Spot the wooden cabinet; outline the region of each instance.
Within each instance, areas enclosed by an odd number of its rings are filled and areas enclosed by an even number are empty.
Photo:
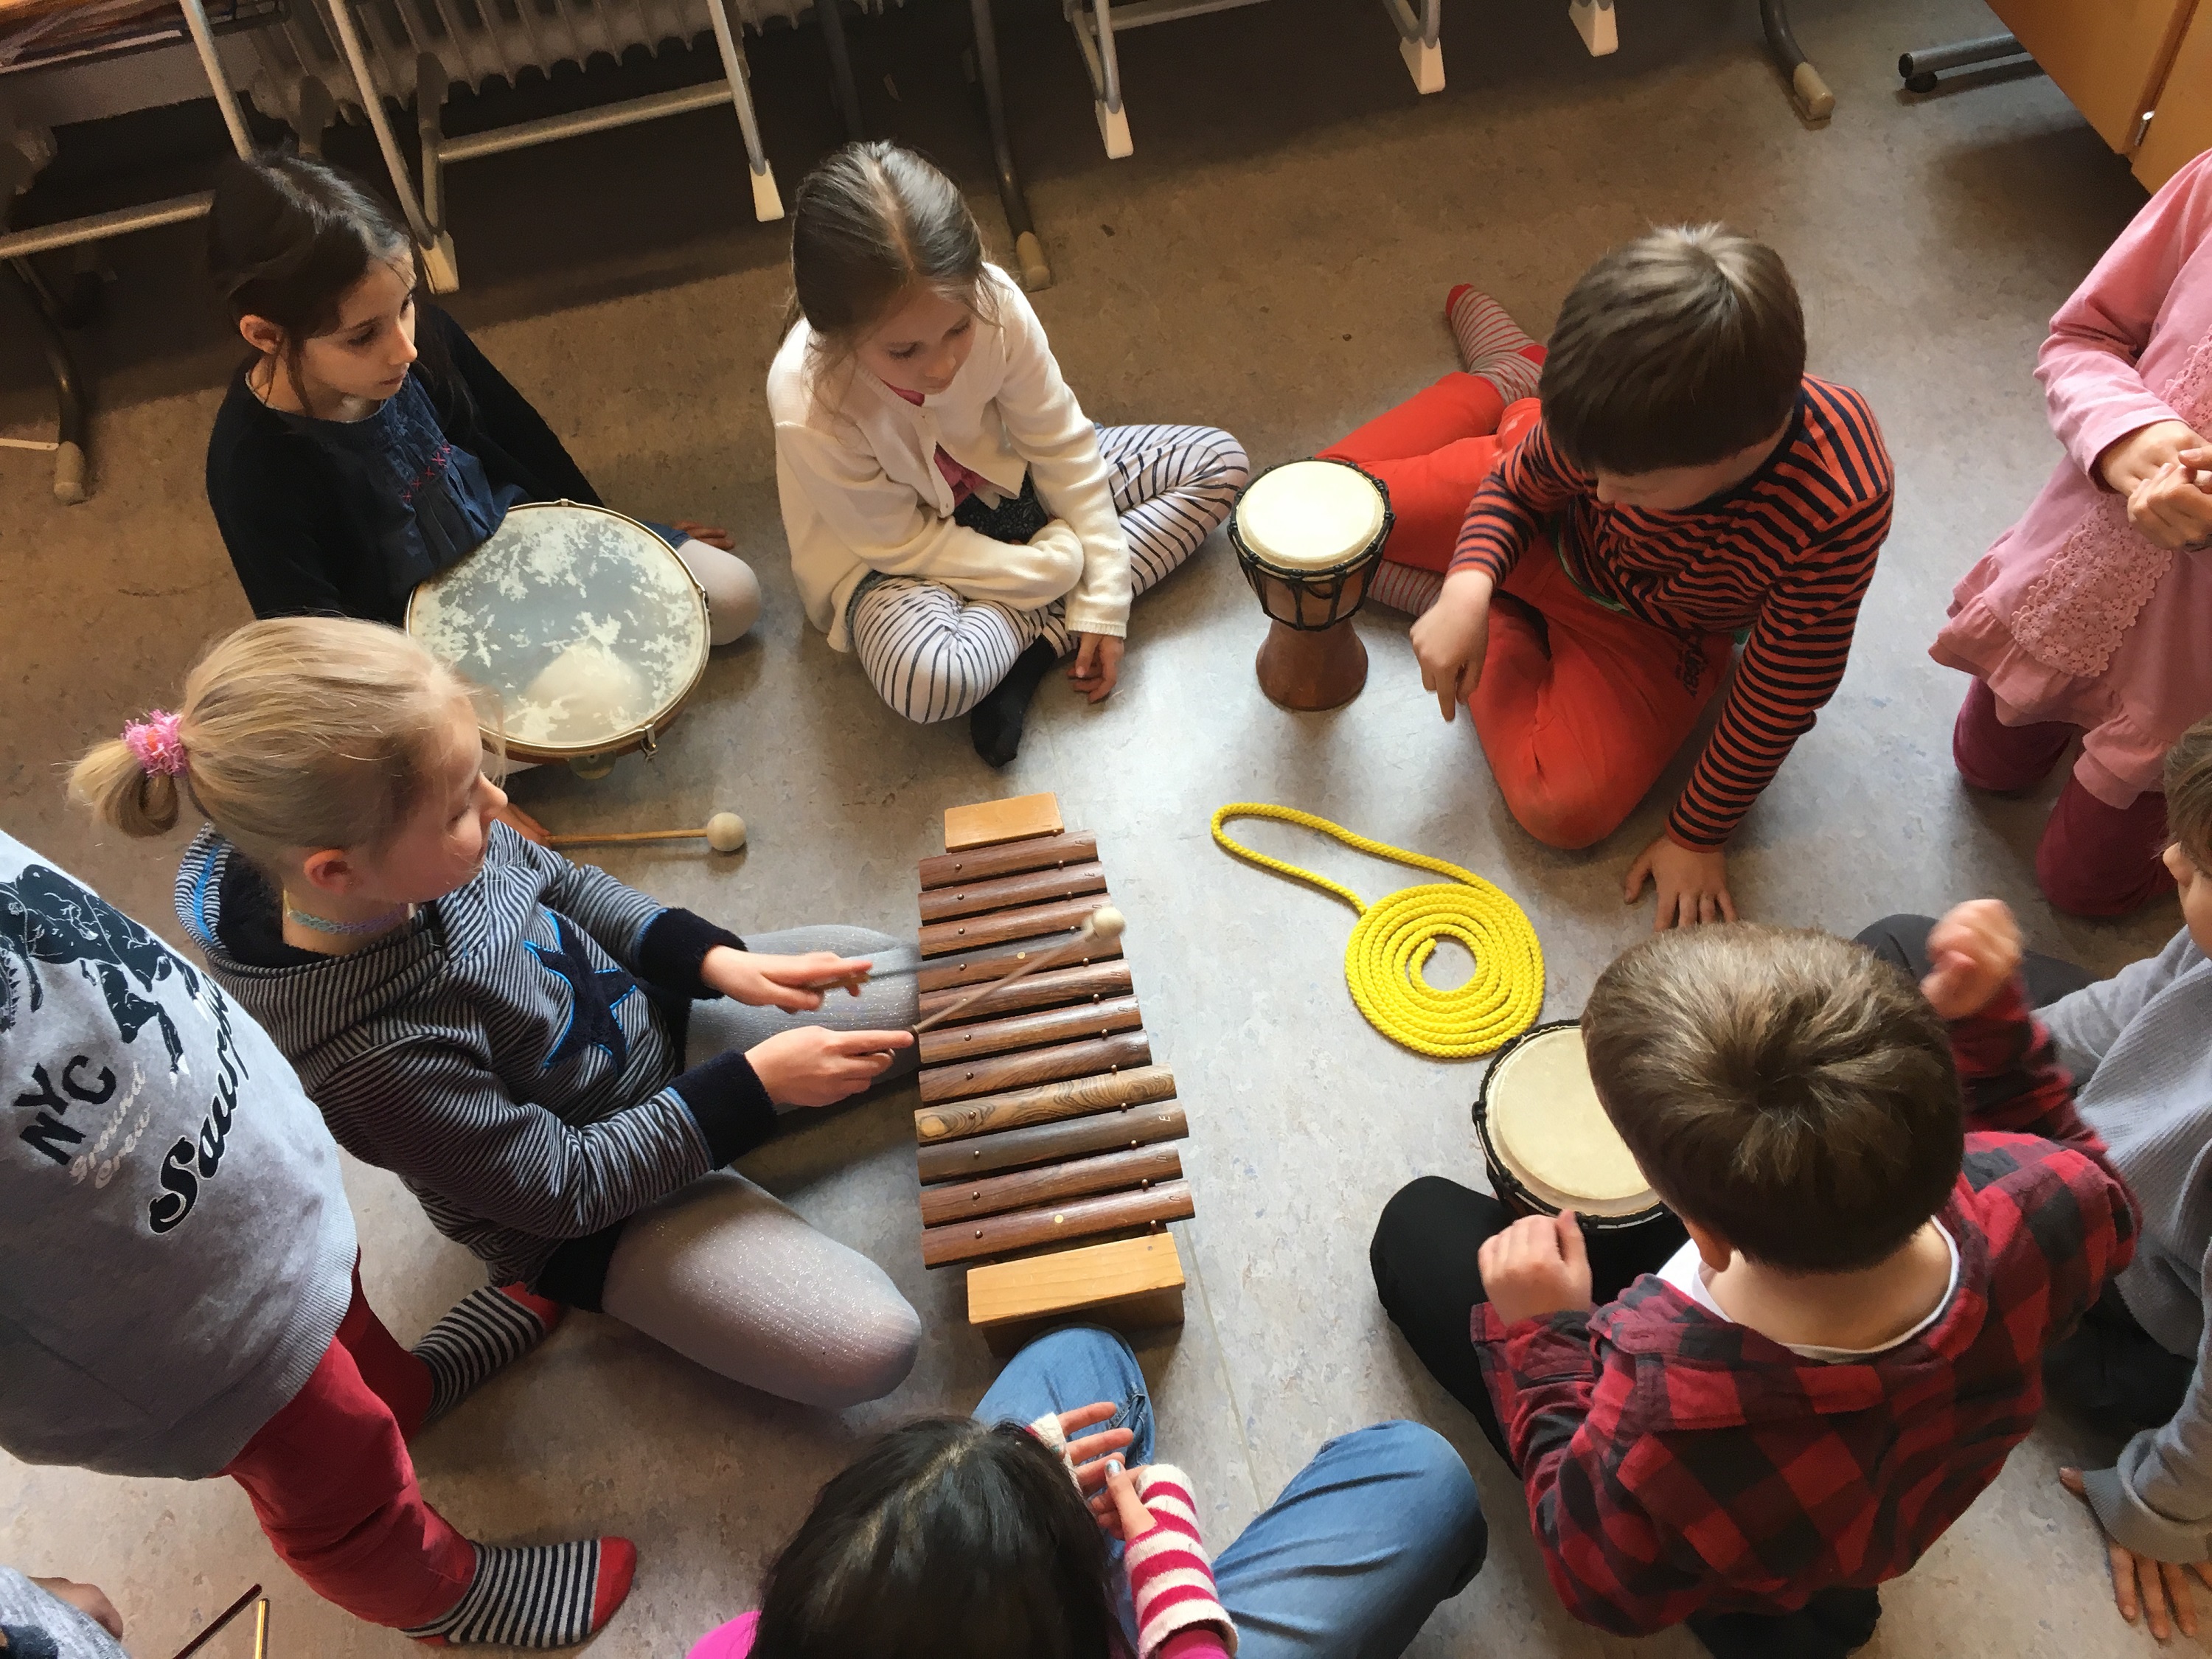
[[[2194,156],[2212,147],[2212,0],[2200,0],[2178,47],[2153,106],[2155,114],[2141,144],[2131,159],[2134,173],[2145,186],[2154,191]]]
[[[2212,0],[1990,0],[1991,9],[2113,151],[2130,157],[2137,179],[2154,190],[2197,153],[2212,146]]]

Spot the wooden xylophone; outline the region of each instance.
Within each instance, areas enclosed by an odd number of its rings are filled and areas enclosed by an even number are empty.
[[[1155,1064],[1118,939],[1101,942],[981,999],[919,1038],[921,1109],[916,1114],[923,1259],[929,1268],[969,1264],[969,1322],[1000,1342],[1019,1340],[1033,1328],[1075,1313],[1127,1329],[1181,1322],[1183,1276],[1168,1222],[1192,1218],[1194,1205],[1174,1143],[1188,1133],[1170,1071]],[[1082,930],[1090,912],[1110,902],[1094,836],[1064,830],[1054,796],[1043,794],[951,809],[945,814],[946,853],[920,865],[920,1017],[927,1019]]]

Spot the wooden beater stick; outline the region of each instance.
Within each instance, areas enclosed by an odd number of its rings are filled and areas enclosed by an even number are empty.
[[[1109,943],[1120,938],[1125,928],[1125,919],[1116,908],[1103,905],[1088,915],[1083,927],[1066,941],[1051,950],[1041,953],[1002,976],[976,988],[971,994],[936,1013],[918,1022],[912,1029],[916,1036],[947,1021],[976,1002],[1010,986],[1031,973],[1048,967],[1089,945],[1099,942]]]
[[[596,844],[630,843],[705,838],[715,852],[732,853],[745,843],[747,831],[743,820],[735,812],[716,812],[704,827],[694,829],[574,834],[545,837],[545,845],[556,849]]]
[[[262,1584],[255,1583],[176,1654],[173,1659],[188,1659],[247,1607],[262,1595]]]

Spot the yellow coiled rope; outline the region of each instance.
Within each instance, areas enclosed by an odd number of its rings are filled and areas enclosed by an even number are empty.
[[[1491,1052],[1532,1025],[1540,1009],[1546,984],[1541,949],[1533,926],[1519,906],[1492,884],[1448,862],[1368,839],[1313,814],[1272,804],[1234,803],[1221,806],[1212,817],[1212,836],[1226,852],[1249,863],[1328,891],[1348,902],[1360,915],[1346,948],[1346,977],[1353,1000],[1369,1022],[1385,1036],[1417,1052],[1441,1058],[1469,1058]],[[1264,817],[1318,830],[1363,853],[1448,876],[1450,882],[1408,886],[1370,906],[1352,890],[1320,874],[1257,852],[1231,839],[1223,828],[1231,818]],[[1474,973],[1464,984],[1447,991],[1430,986],[1421,971],[1441,937],[1456,939],[1474,957]]]

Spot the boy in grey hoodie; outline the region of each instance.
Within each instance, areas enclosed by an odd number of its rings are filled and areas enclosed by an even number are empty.
[[[2185,927],[2158,953],[2102,981],[2053,958],[2032,957],[2026,966],[2032,997],[2076,1085],[2078,1113],[2106,1142],[2112,1162],[2136,1195],[2144,1222],[2136,1253],[2069,1340],[2046,1356],[2045,1381],[2052,1396],[2128,1439],[2112,1468],[2061,1473],[2067,1487],[2087,1499],[2106,1534],[2118,1607],[2130,1624],[2142,1614],[2161,1641],[2176,1624],[2193,1637],[2197,1625],[2190,1578],[2212,1585],[2212,720],[2187,732],[2166,757],[2165,781],[2170,843],[2163,856],[2179,886]],[[1899,915],[1869,928],[1861,939],[1909,969],[1923,962],[1929,918]]]
[[[535,1646],[567,1645],[598,1629],[627,1592],[635,1553],[626,1540],[599,1539],[529,1549],[488,1548],[459,1534],[422,1498],[404,1442],[409,1433],[544,1335],[551,1307],[487,1288],[453,1310],[411,1354],[392,1339],[361,1295],[356,1236],[333,1142],[289,1066],[245,1010],[168,946],[28,848],[0,832],[0,1255],[13,1268],[0,1278],[0,1446],[21,1460],[130,1475],[196,1479],[227,1474],[245,1488],[275,1549],[319,1593],[360,1616],[444,1644],[491,1639]]]

